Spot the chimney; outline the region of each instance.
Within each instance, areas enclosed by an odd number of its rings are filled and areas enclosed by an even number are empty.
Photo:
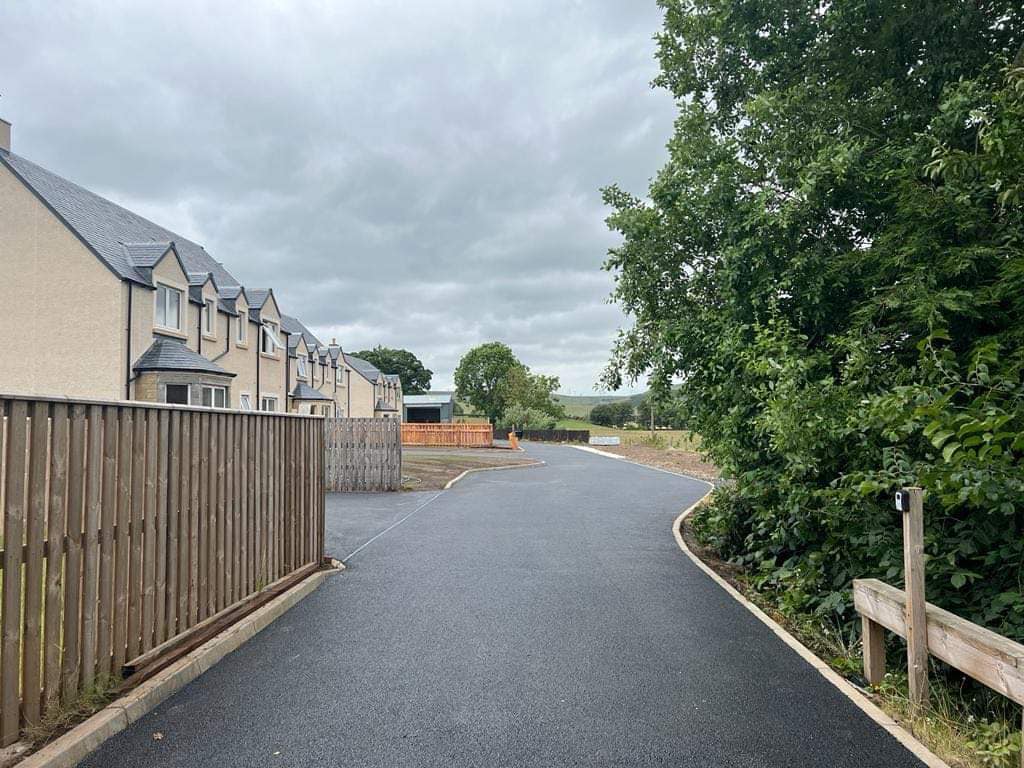
[[[11,147],[11,124],[0,117],[0,150],[10,151]]]

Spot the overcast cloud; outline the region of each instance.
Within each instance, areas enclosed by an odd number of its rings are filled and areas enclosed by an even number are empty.
[[[561,376],[564,392],[592,393],[623,315],[606,300],[613,282],[599,267],[615,237],[606,230],[599,188],[614,181],[639,194],[664,160],[674,109],[669,94],[648,88],[656,70],[653,37],[661,23],[653,0],[428,0],[421,2],[245,2],[228,11],[225,3],[61,2],[6,1],[0,25],[0,115],[14,123],[13,150],[202,244],[246,286],[273,287],[285,312],[300,317],[326,341],[335,336],[349,352],[379,344],[412,349],[435,373],[434,388],[448,387],[460,355],[472,345],[498,338],[536,371]]]

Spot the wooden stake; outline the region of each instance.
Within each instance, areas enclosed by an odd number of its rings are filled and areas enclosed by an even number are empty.
[[[862,638],[864,669],[864,676],[871,685],[879,685],[884,678],[885,666],[884,627],[866,616],[862,616]]]
[[[909,512],[903,513],[904,550],[907,638],[908,674],[911,707],[919,711],[926,707],[928,700],[928,658],[923,550],[923,489],[916,487],[906,489],[910,499]]]

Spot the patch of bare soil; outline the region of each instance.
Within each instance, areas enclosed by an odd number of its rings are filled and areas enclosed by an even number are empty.
[[[442,489],[450,481],[466,470],[473,469],[520,464],[531,464],[534,460],[524,457],[522,453],[498,449],[458,449],[454,450],[438,449],[418,449],[403,449],[403,490],[421,490]]]
[[[619,446],[600,446],[601,450],[617,454],[633,461],[685,474],[705,480],[712,481],[717,480],[720,476],[717,468],[703,459],[699,453],[689,450],[669,448],[661,448],[644,445],[621,445]]]

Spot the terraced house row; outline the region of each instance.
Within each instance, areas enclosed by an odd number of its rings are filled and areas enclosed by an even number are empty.
[[[0,318],[0,392],[107,400],[127,399],[248,410],[311,413],[334,416],[401,418],[402,400],[401,381],[348,354],[334,341],[325,345],[298,319],[283,313],[273,289],[246,287],[198,244],[73,183],[11,152],[10,125],[0,120]]]

